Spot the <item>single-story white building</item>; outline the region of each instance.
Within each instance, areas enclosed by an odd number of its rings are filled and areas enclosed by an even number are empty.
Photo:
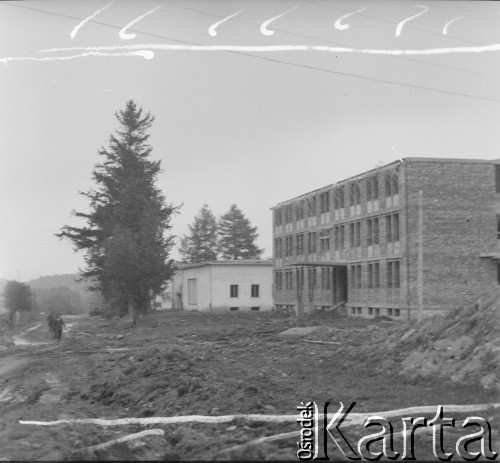
[[[193,264],[180,264],[177,271],[164,292],[156,301],[156,309],[176,309],[210,311],[261,311],[270,310],[273,305],[272,290],[273,264],[272,260],[231,260],[227,261],[215,261]]]

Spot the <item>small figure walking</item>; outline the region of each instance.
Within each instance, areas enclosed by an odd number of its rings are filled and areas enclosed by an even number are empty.
[[[65,326],[65,324],[59,314],[56,314],[54,320],[54,331],[57,342],[60,342],[62,335],[62,331]]]
[[[56,339],[55,324],[56,317],[55,315],[52,311],[48,316],[47,319],[48,326],[52,339]]]

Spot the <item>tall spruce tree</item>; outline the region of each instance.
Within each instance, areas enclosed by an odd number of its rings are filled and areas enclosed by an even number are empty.
[[[84,251],[86,267],[81,273],[83,278],[87,278],[94,282],[91,288],[102,293],[109,309],[124,314],[128,311],[132,313],[134,325],[140,315],[145,314],[155,296],[160,293],[165,283],[173,274],[174,262],[169,257],[175,238],[166,234],[171,228],[171,216],[179,208],[166,203],[166,198],[156,184],[157,177],[161,170],[161,162],[151,160],[152,147],[147,142],[150,136],[147,132],[155,119],[149,113],[145,114],[131,99],[126,104],[125,110],[114,113],[120,125],[115,135],[111,135],[108,149],[101,148],[99,154],[104,160],[95,166],[92,176],[98,188],[81,193],[90,200],[90,213],[77,212],[73,211],[73,215],[86,221],[87,225],[82,227],[64,226],[57,236],[71,240],[76,250]]]
[[[255,241],[258,237],[257,228],[251,226],[249,219],[245,217],[242,211],[233,203],[228,212],[220,217],[218,225],[219,231],[219,251],[223,259],[233,260],[242,259],[259,259],[263,251],[255,245]]]
[[[189,233],[181,238],[179,251],[182,256],[182,261],[190,263],[197,263],[216,260],[218,255],[217,230],[218,226],[216,217],[209,208],[205,203],[195,218],[193,224],[188,226]]]

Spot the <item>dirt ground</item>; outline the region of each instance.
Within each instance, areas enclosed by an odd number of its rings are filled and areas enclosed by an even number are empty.
[[[345,405],[356,402],[354,412],[375,412],[425,405],[468,404],[500,402],[500,394],[486,391],[477,384],[459,385],[437,378],[409,379],[400,374],[404,354],[386,340],[402,337],[411,327],[386,320],[358,320],[321,313],[300,319],[262,313],[207,314],[192,312],[155,312],[134,329],[126,320],[108,320],[98,317],[64,317],[68,326],[60,345],[49,339],[45,319],[10,330],[0,325],[0,460],[286,460],[297,461],[297,436],[256,445],[250,442],[259,438],[299,430],[297,422],[263,423],[240,419],[230,423],[107,426],[67,423],[51,426],[22,424],[18,421],[46,421],[80,418],[166,417],[188,415],[218,416],[236,414],[295,415],[301,402],[315,401],[321,406],[328,400],[334,413],[341,402]],[[92,452],[83,449],[120,437],[153,428],[164,430],[164,435],[152,435]],[[432,436],[417,442],[416,457],[432,459]],[[500,416],[490,409],[482,415],[489,420],[494,430]],[[333,445],[329,454],[330,459],[347,459]],[[359,435],[362,429],[353,429],[345,434]]]

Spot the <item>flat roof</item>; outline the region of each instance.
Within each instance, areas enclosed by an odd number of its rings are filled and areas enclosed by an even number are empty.
[[[479,159],[457,158],[418,157],[406,157],[372,169],[339,181],[339,182],[330,184],[307,192],[287,200],[281,202],[270,208],[272,210],[291,203],[315,193],[325,190],[352,180],[356,178],[365,176],[376,171],[384,170],[396,164],[399,164],[405,162],[425,162],[448,163],[460,163],[483,164],[500,164],[500,159],[489,160]]]
[[[273,259],[258,260],[260,259],[239,259],[237,260],[226,260],[210,261],[198,263],[191,263],[193,264],[185,263],[181,263],[177,266],[179,270],[190,268],[215,265],[213,266],[273,266]]]

